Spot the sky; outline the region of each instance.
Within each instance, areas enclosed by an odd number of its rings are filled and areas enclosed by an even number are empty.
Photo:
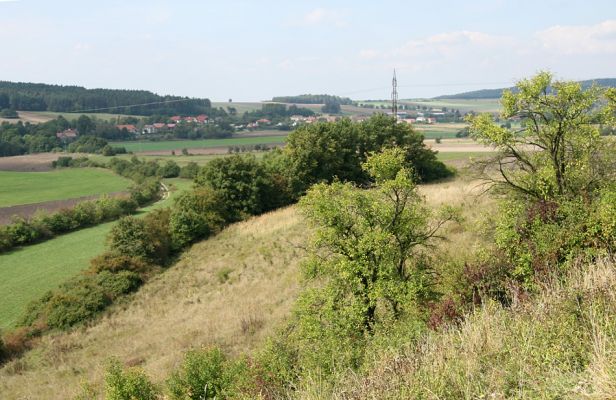
[[[367,1],[235,1],[143,0],[125,1],[0,0],[0,80],[110,88],[151,90],[156,93],[209,98],[215,101],[259,101],[282,95],[328,93],[360,100],[390,98],[392,71],[397,70],[399,98],[422,98],[485,88],[506,87],[541,70],[550,70],[558,78],[575,80],[616,77],[616,0],[569,1],[565,0]]]

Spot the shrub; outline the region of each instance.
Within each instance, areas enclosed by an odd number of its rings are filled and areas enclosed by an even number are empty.
[[[161,177],[162,178],[171,178],[178,177],[180,174],[181,169],[180,168],[178,164],[171,160],[169,160],[163,165],[159,167],[157,175]]]
[[[125,270],[114,273],[107,270],[103,270],[97,274],[83,275],[62,285],[58,289],[49,292],[40,299],[30,304],[19,325],[33,327],[39,326],[43,329],[51,328],[60,329],[67,329],[75,325],[88,321],[99,313],[118,297],[136,290],[144,282],[137,272]]]
[[[200,169],[199,165],[195,162],[189,162],[189,163],[180,169],[179,177],[181,178],[188,179],[194,179],[197,175]]]
[[[112,273],[108,271],[103,271],[96,275],[96,283],[100,286],[106,297],[113,301],[120,296],[134,291],[142,285],[143,281],[137,273],[130,271],[121,271],[117,273]]]
[[[87,321],[96,315],[111,303],[110,298],[106,296],[102,288],[92,278],[89,277],[78,280],[66,285],[61,290],[55,291],[45,306],[46,310],[46,319],[47,325],[51,328],[66,329],[74,325]]]
[[[142,182],[133,186],[130,190],[131,199],[141,206],[142,206],[158,198],[160,189],[160,182],[156,179],[147,179]]]
[[[222,228],[229,219],[223,198],[215,190],[204,188],[200,188],[193,191],[182,193],[176,200],[170,216],[170,231],[174,248],[179,249],[199,239],[206,237]]]
[[[108,246],[113,252],[127,256],[141,258],[145,260],[150,260],[156,250],[152,242],[144,220],[129,216],[120,219],[112,228],[107,239]]]
[[[105,400],[154,400],[159,398],[159,390],[148,378],[143,371],[133,368],[124,370],[117,360],[111,360],[108,365],[105,372]]]
[[[105,271],[113,272],[114,273],[124,271],[130,271],[142,275],[147,273],[153,266],[142,259],[142,258],[114,252],[113,249],[98,256],[91,260],[91,272],[98,273]]]
[[[20,217],[19,217],[14,220],[12,224],[8,225],[5,229],[10,241],[14,245],[22,245],[34,242],[49,235],[49,233],[40,225]]]
[[[198,400],[231,398],[237,390],[247,369],[245,364],[241,361],[235,362],[227,360],[221,350],[214,348],[207,350],[194,350],[187,353],[180,368],[173,373],[167,384],[172,399],[183,400]]]

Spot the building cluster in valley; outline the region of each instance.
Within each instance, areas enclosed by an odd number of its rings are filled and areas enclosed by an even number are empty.
[[[172,131],[182,124],[205,125],[212,123],[207,115],[202,114],[195,116],[172,116],[165,122],[161,122],[143,125],[139,124],[119,124],[115,126],[120,131],[125,130],[129,133],[136,135],[154,134],[168,132]],[[437,123],[438,115],[446,115],[439,109],[431,109],[427,115],[422,112],[418,112],[410,113],[406,111],[398,111],[397,118],[399,123],[418,124],[432,124]],[[311,116],[294,115],[289,118],[290,122],[290,126],[294,128],[306,124],[311,124],[317,122],[334,122],[343,117],[339,116],[329,115]],[[264,117],[253,122],[242,124],[230,124],[236,131],[249,130],[253,130],[270,127],[274,128],[283,123],[273,125],[272,121]],[[55,133],[58,138],[64,140],[71,140],[76,138],[80,132],[73,128]],[[364,114],[350,116],[351,120],[357,122],[361,122],[370,118],[370,115]],[[388,114],[393,115],[390,111]]]

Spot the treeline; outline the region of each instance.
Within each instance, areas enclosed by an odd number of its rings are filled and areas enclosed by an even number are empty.
[[[268,152],[260,162],[252,155],[235,155],[213,160],[200,169],[195,165],[188,165],[185,173],[194,175],[195,189],[178,195],[172,208],[153,211],[141,219],[130,216],[120,219],[109,235],[106,252],[92,261],[92,267],[88,272],[53,291],[31,305],[19,324],[21,328],[11,337],[12,347],[4,352],[10,356],[22,351],[34,336],[51,329],[65,329],[88,320],[95,316],[119,296],[133,291],[152,275],[167,265],[174,255],[193,243],[218,232],[227,225],[296,202],[314,183],[340,181],[354,182],[358,185],[367,185],[371,180],[371,172],[362,166],[371,154],[392,146],[400,145],[399,158],[414,179],[428,181],[448,176],[453,173],[436,159],[436,153],[424,146],[422,135],[405,126],[398,126],[393,119],[384,115],[377,115],[365,123],[356,123],[346,120],[334,123],[317,123],[303,127],[291,133],[289,143],[285,149]],[[112,159],[110,166],[114,171],[124,176],[130,176],[134,171],[155,170],[155,163]]]
[[[452,95],[443,95],[434,98],[436,99],[497,99],[501,98],[504,92],[507,91],[517,92],[518,88],[516,87],[510,87],[512,88],[489,89],[485,89],[460,93]],[[594,85],[605,88],[616,87],[616,78],[607,78],[605,79],[586,80],[578,82],[584,90],[588,89]],[[549,87],[546,91],[551,92],[553,88]]]
[[[273,97],[272,100],[274,102],[286,103],[309,104],[332,104],[349,105],[353,105],[354,103],[352,99],[345,97],[341,97],[332,95],[322,94],[318,95],[308,94],[301,94],[303,95],[291,96],[283,96]]]
[[[175,96],[161,96],[146,90],[88,89],[77,86],[68,86],[31,83],[20,83],[0,81],[0,109],[8,109],[30,111],[79,112],[85,110],[93,110],[87,112],[111,112],[120,114],[143,115],[163,114],[168,115],[194,115],[208,113],[212,110],[210,100]],[[97,110],[102,108],[113,110]]]
[[[133,137],[127,130],[119,130],[114,123],[82,115],[77,120],[68,120],[61,116],[48,122],[36,124],[18,122],[13,124],[6,122],[0,124],[0,156],[10,156],[43,152],[67,150],[73,152],[82,152],[99,153],[108,145],[107,140],[125,140]],[[57,133],[69,129],[76,129],[80,136],[69,144],[56,136]]]
[[[272,123],[276,123],[289,120],[289,117],[298,115],[300,116],[307,117],[314,116],[315,112],[307,108],[302,107],[298,107],[295,105],[287,106],[286,104],[264,103],[262,106],[261,110],[248,111],[243,114],[240,122],[245,123],[253,122],[262,118],[269,119]]]

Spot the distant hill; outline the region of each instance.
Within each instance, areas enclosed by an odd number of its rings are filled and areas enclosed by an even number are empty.
[[[36,83],[31,83],[0,81],[0,109],[7,108],[23,111],[83,112],[99,112],[138,115],[151,115],[155,114],[172,115],[176,114],[185,115],[194,115],[202,113],[209,113],[211,109],[211,103],[209,99],[203,99],[174,96],[162,96],[149,91],[141,90],[101,89],[88,89],[78,86],[67,86]]]
[[[451,95],[444,95],[433,98],[435,99],[494,99],[502,97],[503,91],[508,89],[516,91],[514,87],[509,88],[493,89],[485,89],[460,93]],[[600,86],[607,87],[616,87],[616,78],[604,78],[600,79],[586,80],[580,82],[584,88],[588,88],[594,83]]]
[[[349,98],[330,95],[324,94],[315,95],[311,94],[301,94],[303,95],[291,96],[283,96],[273,97],[272,100],[274,102],[289,103],[306,104],[317,104],[336,103],[342,105],[352,105],[354,101]]]

